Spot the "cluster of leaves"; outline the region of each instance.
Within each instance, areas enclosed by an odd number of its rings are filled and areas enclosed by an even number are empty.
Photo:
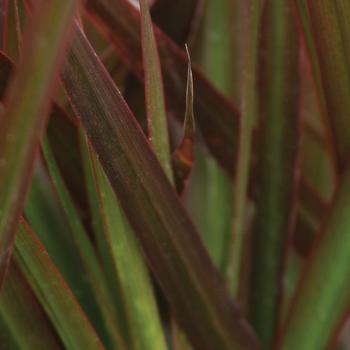
[[[0,0],[0,265],[0,349],[128,349],[139,350],[192,349],[255,350],[259,349],[318,350],[336,346],[348,348],[345,326],[350,303],[350,173],[347,165],[350,151],[350,25],[350,2],[346,0],[176,0],[137,1],[125,0]]]

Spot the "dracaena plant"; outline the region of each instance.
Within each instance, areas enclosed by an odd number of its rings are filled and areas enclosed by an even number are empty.
[[[176,350],[201,349],[216,350],[295,350],[350,349],[347,319],[350,302],[350,99],[350,2],[346,0],[139,0],[0,0],[0,349],[15,350],[67,349]]]

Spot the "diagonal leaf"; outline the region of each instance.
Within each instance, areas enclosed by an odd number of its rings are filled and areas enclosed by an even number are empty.
[[[321,73],[320,68],[320,64],[312,34],[310,16],[307,5],[307,0],[296,0],[296,13],[298,21],[301,25],[302,39],[302,44],[305,45],[306,52],[308,56],[311,69],[312,78],[314,82],[314,86],[315,90],[319,112],[322,118],[321,122],[325,125],[326,138],[326,144],[331,156],[332,166],[336,169],[338,159],[336,159],[336,148],[334,136],[331,129],[331,121],[328,115],[324,89],[322,85]],[[307,89],[311,89],[309,85]]]
[[[85,274],[83,265],[77,252],[71,237],[71,233],[68,227],[63,214],[57,203],[57,199],[54,195],[51,184],[40,160],[35,169],[31,186],[26,203],[25,212],[25,216],[38,235],[45,246],[54,262],[63,274],[65,279],[75,293],[87,314],[93,321],[100,334],[106,334],[103,324],[99,309],[93,299],[93,295],[89,281],[83,278],[75,278]],[[2,98],[5,87],[14,68],[13,62],[1,52],[0,55],[0,72],[2,72],[2,77],[0,80],[0,97]],[[51,124],[55,124],[50,128],[56,128],[54,136],[63,138],[59,133],[60,125],[56,119],[60,119],[64,116],[62,111],[54,104],[50,117],[49,129]],[[68,130],[64,127],[65,137]]]
[[[256,170],[258,174],[258,192],[256,200],[256,216],[253,231],[252,253],[251,290],[249,312],[251,320],[265,347],[271,349],[280,313],[279,302],[281,297],[282,275],[284,264],[286,245],[293,226],[296,203],[298,176],[299,145],[300,141],[299,100],[298,39],[291,3],[280,1],[266,0],[264,4],[262,15],[262,28],[259,67],[259,81],[260,85],[259,96],[260,131],[259,146],[259,164]],[[273,53],[272,57],[264,53]]]
[[[93,150],[90,145],[89,149],[90,155],[95,172],[95,179],[99,197],[100,212],[104,219],[104,230],[105,238],[109,245],[112,252],[114,267],[118,274],[120,281],[120,286],[125,307],[131,335],[131,341],[134,349],[166,349],[166,345],[149,274],[131,228],[124,215],[113,190]]]
[[[58,68],[62,58],[62,53],[71,30],[71,23],[77,8],[78,1],[59,1],[51,0],[42,4],[36,13],[31,23],[32,27],[26,33],[25,58],[21,61],[5,98],[5,108],[0,117],[0,254],[1,284],[3,279],[8,261],[10,257],[18,219],[20,214],[25,196],[30,180],[30,175],[37,147],[44,129],[47,112],[49,108],[51,94]]]
[[[62,274],[65,280],[77,298],[96,330],[103,340],[108,339],[108,335],[101,312],[96,301],[94,292],[90,282],[85,276],[86,271],[79,252],[74,242],[73,236],[60,205],[51,182],[42,162],[38,162],[33,178],[30,193],[29,191],[25,209],[25,216],[31,226],[38,236],[54,263]]]
[[[104,349],[103,345],[81,309],[79,305],[57,269],[53,264],[46,251],[27,223],[23,221],[20,226],[16,241],[14,255],[18,264],[27,277],[30,284],[61,337],[62,341],[68,349]]]
[[[295,349],[306,350],[316,350],[329,348],[332,338],[346,318],[350,306],[349,287],[350,275],[349,260],[350,238],[349,232],[350,226],[349,216],[350,196],[350,172],[347,170],[323,226],[321,235],[317,241],[305,267],[294,299],[290,307],[286,322],[281,333],[278,349],[289,350]]]
[[[59,339],[53,330],[51,325],[48,321],[47,317],[34,295],[19,268],[16,261],[11,264],[2,292],[0,302],[0,314],[16,342],[18,346],[13,349],[19,348],[26,350],[44,350],[49,349],[56,350],[63,349]],[[2,327],[2,332],[5,330]],[[3,347],[3,342],[0,346]]]
[[[121,96],[80,29],[77,28],[77,36],[62,77],[67,92],[77,115],[81,116],[84,127],[131,225],[153,270],[173,307],[179,321],[194,344],[203,349],[215,348],[228,349],[234,348],[249,349],[256,347],[256,339],[231,300],[220,276],[212,264],[200,241],[197,233],[180,203],[136,121]]]
[[[350,6],[348,1],[339,0],[333,1],[322,1],[302,1],[307,3],[311,25],[311,34],[307,32],[304,25],[305,36],[309,37],[309,48],[314,42],[316,49],[317,59],[310,59],[318,74],[316,76],[322,85],[321,88],[325,98],[326,106],[336,145],[337,156],[340,161],[340,166],[344,165],[350,154],[350,140],[347,133],[350,129],[350,119],[348,113],[350,106],[350,101],[348,97],[350,93],[350,74],[349,70],[350,54],[350,47],[348,42],[350,37],[350,30],[347,19],[350,14]],[[298,8],[302,8],[302,3]]]
[[[238,135],[238,111],[229,103],[227,99],[217,92],[209,82],[203,77],[198,68],[193,67],[193,75],[195,87],[194,109],[198,126],[205,139],[208,146],[221,165],[231,174],[234,169],[236,155]],[[140,16],[138,10],[126,0],[88,0],[86,8],[89,15],[97,23],[101,30],[113,43],[123,59],[138,76],[142,77],[142,62],[140,33]],[[187,63],[186,54],[175,45],[167,36],[154,26],[155,34],[163,70],[164,84],[168,105],[176,111],[184,104],[185,99]]]
[[[97,301],[105,320],[105,324],[109,332],[111,340],[115,347],[126,348],[124,341],[120,332],[121,330],[120,324],[121,320],[116,317],[114,311],[115,311],[113,299],[103,273],[96,256],[93,245],[91,243],[70,195],[65,185],[54,158],[51,148],[47,139],[45,139],[43,145],[43,151],[52,180],[55,186],[63,208],[75,242],[78,251],[84,264],[86,273],[89,279]]]

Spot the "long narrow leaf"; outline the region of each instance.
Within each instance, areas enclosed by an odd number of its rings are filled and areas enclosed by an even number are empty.
[[[231,174],[234,169],[236,155],[238,135],[238,111],[203,77],[198,68],[193,67],[193,75],[195,87],[194,109],[198,126],[204,137],[208,146],[221,165]],[[110,38],[126,63],[138,76],[142,76],[142,61],[140,31],[140,15],[138,10],[126,0],[88,0],[86,8],[89,14],[98,24],[103,34]],[[164,84],[168,105],[176,110],[183,107],[185,100],[186,82],[187,60],[185,52],[181,51],[182,50],[154,25],[155,34],[163,70]]]
[[[235,178],[234,201],[233,232],[229,254],[227,270],[227,274],[229,286],[237,296],[239,291],[244,240],[245,224],[247,215],[247,193],[251,161],[252,141],[252,136],[253,126],[257,119],[258,105],[257,83],[259,38],[261,7],[260,0],[244,1],[243,15],[245,19],[244,26],[245,40],[242,68],[242,78],[241,107],[242,115],[240,129],[239,141],[238,164],[236,168]]]
[[[44,350],[48,349],[57,350],[62,349],[60,341],[52,326],[48,321],[47,316],[35,297],[18,266],[17,263],[12,263],[2,291],[0,302],[0,310],[1,316],[15,340],[19,348],[25,350]],[[2,327],[2,332],[5,330]],[[4,345],[1,342],[1,347]]]
[[[111,248],[114,260],[114,265],[118,274],[131,335],[131,341],[134,349],[144,350],[149,349],[161,350],[166,348],[164,336],[159,317],[156,303],[150,277],[138,244],[133,235],[132,229],[126,219],[113,190],[101,166],[92,149],[90,149],[93,165],[95,169],[95,180],[99,190],[99,200],[101,208],[100,212],[104,217],[105,231],[106,239]]]
[[[84,268],[71,237],[71,233],[63,214],[57,203],[57,198],[54,194],[51,184],[40,160],[37,164],[34,174],[33,179],[26,203],[24,213],[27,219],[45,246],[54,262],[63,274],[65,279],[75,293],[87,314],[93,322],[100,334],[105,333],[103,322],[92,292],[90,282],[83,278],[75,278],[85,274]],[[9,79],[14,69],[14,63],[2,53],[0,53],[0,71],[2,74],[0,81],[0,97],[2,98]],[[59,135],[60,124],[56,122],[56,118],[62,119],[62,111],[54,104],[50,117],[49,130],[54,121],[55,133]],[[67,129],[63,129],[66,137]]]
[[[349,69],[350,51],[348,42],[350,37],[350,29],[348,26],[347,19],[350,14],[350,7],[348,2],[343,0],[329,1],[322,0],[320,1],[307,1],[311,23],[311,27],[312,37],[315,43],[320,69],[320,74],[327,107],[328,114],[333,133],[335,137],[337,155],[341,166],[348,159],[350,150],[350,140],[347,133],[350,129],[350,119],[348,113],[350,106],[350,100],[348,97],[350,93],[350,77]]]
[[[203,211],[198,224],[201,229],[205,243],[216,265],[220,267],[222,271],[225,271],[227,244],[229,238],[231,234],[233,194],[232,189],[232,179],[228,177],[213,159],[203,156],[198,149],[197,161],[203,159],[204,167],[201,177],[203,177],[205,182],[200,191],[203,204]],[[232,18],[232,14],[234,7],[231,0],[210,0],[206,1],[204,18],[203,41],[201,49],[201,62],[204,71],[208,77],[219,90],[227,96],[231,94],[232,81],[234,80],[234,74],[230,75],[227,71],[231,71],[236,62],[232,58],[232,50],[233,32],[228,33],[230,27],[229,22],[235,21],[236,17]],[[194,96],[195,100],[200,96]],[[232,168],[232,174],[234,174],[234,169]],[[240,126],[237,122],[237,129]],[[238,139],[238,129],[237,131],[237,141]],[[232,164],[235,168],[236,163]],[[195,80],[197,90],[197,83]]]
[[[265,347],[271,349],[278,321],[284,261],[286,245],[292,228],[296,206],[298,156],[300,139],[299,132],[300,127],[298,106],[299,102],[298,39],[291,6],[288,2],[267,0],[264,4],[262,19],[262,36],[259,67],[260,73],[259,79],[260,85],[259,101],[260,109],[260,126],[258,180],[258,190],[256,216],[253,235],[250,308],[249,312],[251,320]],[[273,53],[272,57],[265,53]]]
[[[105,318],[105,323],[114,346],[125,347],[124,341],[121,334],[120,320],[115,315],[113,308],[114,303],[106,282],[105,277],[99,264],[93,247],[90,241],[87,233],[81,221],[78,213],[64,183],[56,163],[51,148],[46,138],[43,145],[43,150],[50,174],[54,183],[68,222],[72,231],[75,242],[84,265],[96,298],[102,313]]]
[[[349,233],[350,223],[348,214],[350,203],[350,174],[348,170],[345,174],[332,206],[323,226],[323,231],[321,236],[315,244],[314,249],[305,268],[294,299],[291,305],[285,326],[281,333],[279,349],[288,350],[297,349],[304,350],[314,350],[325,349],[330,343],[339,326],[344,320],[350,306],[349,288],[350,274],[349,254],[350,244],[350,237]]]
[[[140,0],[141,16],[141,30],[143,61],[145,80],[145,85],[146,105],[148,125],[148,131],[150,140],[156,154],[165,172],[170,180],[173,181],[173,175],[171,165],[169,139],[167,123],[167,116],[165,106],[164,91],[158,52],[156,44],[147,0]]]
[[[0,117],[0,254],[1,284],[10,257],[17,223],[22,208],[23,202],[30,180],[36,150],[43,132],[53,86],[55,82],[55,78],[71,28],[71,23],[76,10],[78,1],[59,1],[51,0],[42,4],[34,17],[31,29],[27,31],[26,36],[25,56],[22,60],[6,95],[5,100],[5,110]]]
[[[197,233],[180,203],[171,185],[167,179],[140,128],[109,76],[79,28],[77,28],[77,35],[63,75],[63,82],[77,115],[81,116],[83,124],[116,194],[152,268],[173,307],[179,321],[194,344],[203,349],[216,348],[229,349],[235,347],[239,349],[256,348],[256,339],[231,300],[217,271],[213,266],[200,241]]]
[[[65,280],[77,298],[99,335],[104,339],[108,336],[102,315],[97,303],[95,297],[90,281],[85,277],[86,270],[79,253],[81,247],[77,247],[74,241],[72,232],[68,224],[50,179],[44,168],[41,160],[36,166],[30,191],[29,191],[24,212],[25,216],[32,228],[38,236],[54,263],[62,274]]]
[[[59,272],[53,264],[46,251],[30,228],[27,223],[23,221],[19,229],[15,247],[15,258],[23,272],[24,272],[36,294],[55,326],[61,337],[62,341],[68,349],[74,349],[78,350],[85,349],[104,349],[103,345],[93,329],[67,285],[66,285]]]

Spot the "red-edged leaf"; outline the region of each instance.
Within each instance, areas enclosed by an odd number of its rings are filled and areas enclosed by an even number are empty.
[[[4,346],[3,342],[0,342],[1,348],[8,349],[45,350],[49,349],[56,350],[61,350],[62,348],[59,338],[54,330],[45,313],[27,282],[16,261],[11,264],[1,295],[0,302],[0,309],[1,317],[11,333],[16,343],[16,347],[8,348]],[[2,327],[2,332],[5,330]]]
[[[81,117],[84,126],[95,150],[131,225],[138,239],[150,265],[172,306],[177,317],[193,344],[202,349],[256,349],[257,342],[251,330],[233,303],[218,272],[214,267],[200,240],[198,235],[152,150],[149,144],[118,90],[86,39],[81,29],[77,28],[77,34],[62,77],[67,92],[77,115]]]
[[[67,349],[82,350],[80,349],[102,350],[104,347],[80,306],[58,270],[53,263],[44,247],[26,222],[22,220],[16,240],[14,254],[15,259],[21,269],[27,277],[28,281],[55,327],[60,336],[62,341]]]
[[[250,309],[250,318],[265,347],[271,349],[280,313],[280,302],[282,288],[284,260],[286,256],[285,251],[289,237],[292,232],[296,207],[300,143],[299,96],[299,52],[298,37],[292,10],[292,5],[287,2],[278,2],[267,0],[264,4],[262,18],[262,28],[259,67],[259,102],[260,128],[257,172],[258,192],[256,200],[256,214],[253,231],[251,284]]]
[[[4,276],[6,266],[10,257],[17,223],[21,211],[28,186],[29,186],[35,153],[45,126],[47,112],[50,105],[50,97],[53,91],[56,76],[71,29],[70,25],[77,8],[78,1],[70,1],[62,2],[53,0],[42,3],[31,22],[31,27],[26,30],[24,52],[26,53],[23,57],[5,97],[5,108],[0,117],[0,246],[1,280]]]
[[[203,76],[198,68],[194,66],[193,71],[194,85],[196,86],[194,100],[194,110],[198,127],[203,135],[210,150],[223,167],[230,173],[234,172],[238,135],[238,112],[235,107],[210,84]],[[143,77],[140,33],[140,15],[138,10],[126,0],[89,0],[86,7],[89,15],[98,25],[101,30],[113,43],[125,62],[139,77]],[[155,35],[158,46],[163,72],[164,84],[168,106],[176,111],[183,108],[185,103],[187,60],[185,52],[155,26]]]

